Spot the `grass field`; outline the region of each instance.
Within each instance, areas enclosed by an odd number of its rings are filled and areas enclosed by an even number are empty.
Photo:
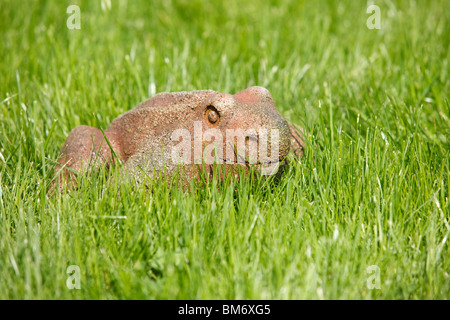
[[[448,1],[374,1],[380,8],[381,29],[368,29],[367,1],[228,1],[221,3],[213,1],[69,1],[1,0],[0,13],[0,299],[450,299],[450,204],[449,199],[450,133],[449,70],[450,6]],[[192,185],[187,193],[161,184],[149,191],[126,183],[119,188],[101,175],[85,179],[77,191],[46,196],[58,152],[71,129],[80,124],[106,129],[113,119],[158,92],[206,89],[234,93],[253,85],[268,87],[285,119],[304,127],[308,132],[306,152],[300,163],[292,164],[278,183],[246,179],[228,182],[218,187],[215,180],[206,186]],[[73,3],[80,7],[81,29],[68,29],[66,8]],[[79,290],[67,288],[68,266],[77,265],[81,273]]]

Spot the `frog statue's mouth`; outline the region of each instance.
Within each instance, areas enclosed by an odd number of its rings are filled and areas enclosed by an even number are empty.
[[[277,173],[280,167],[283,167],[286,162],[286,157],[288,153],[290,145],[289,135],[286,135],[286,128],[289,129],[287,122],[283,121],[287,123],[279,123],[277,128],[268,129],[264,128],[257,130],[252,129],[240,132],[242,135],[237,135],[237,139],[227,137],[227,144],[226,153],[227,157],[224,159],[224,163],[231,164],[236,163],[247,167],[252,166],[258,170],[263,175],[272,175]],[[246,132],[257,132],[257,134],[250,134],[246,135]],[[240,145],[238,144],[243,141],[245,142]]]

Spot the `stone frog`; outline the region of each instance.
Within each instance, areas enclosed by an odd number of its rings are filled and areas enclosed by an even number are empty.
[[[280,114],[269,91],[262,87],[251,87],[233,95],[221,93],[211,90],[203,90],[187,92],[160,93],[138,105],[133,109],[117,117],[105,131],[84,125],[80,125],[71,131],[61,150],[51,190],[58,185],[68,184],[69,188],[76,187],[76,176],[103,165],[109,169],[117,159],[121,164],[120,170],[139,181],[143,181],[143,176],[159,174],[169,177],[173,176],[178,168],[183,168],[183,181],[188,182],[205,170],[212,174],[213,166],[221,166],[225,173],[254,166],[266,175],[276,173],[279,167],[286,164],[286,156],[291,152],[299,159],[303,154],[304,146],[303,129],[297,129]]]

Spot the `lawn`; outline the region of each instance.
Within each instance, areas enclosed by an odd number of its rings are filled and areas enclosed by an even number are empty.
[[[450,299],[450,186],[450,93],[449,70],[450,6],[448,1],[374,1],[379,8],[381,29],[368,29],[367,1],[223,1],[74,1],[1,0],[0,13],[0,299]],[[47,195],[59,151],[71,129],[81,124],[106,129],[114,118],[159,92],[210,89],[232,94],[254,85],[268,87],[282,116],[307,130],[307,146],[301,162],[291,164],[279,181],[244,178],[223,183],[193,184],[185,191],[156,182],[149,192],[145,187],[123,182],[118,188],[117,170],[108,180],[104,173],[84,179],[77,190]],[[80,29],[69,29],[67,7],[75,3],[80,9]],[[79,283],[79,289],[73,289],[68,284]]]

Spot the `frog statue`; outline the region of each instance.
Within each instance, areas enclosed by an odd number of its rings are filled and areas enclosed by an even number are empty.
[[[305,145],[303,129],[297,128],[286,120],[279,112],[269,91],[261,86],[248,88],[233,95],[209,90],[202,90],[187,92],[160,93],[147,100],[116,118],[105,131],[84,125],[80,125],[71,131],[62,147],[51,189],[66,183],[70,188],[76,188],[76,176],[103,165],[109,168],[117,161],[121,164],[120,170],[139,181],[143,178],[162,173],[168,177],[172,177],[178,168],[183,167],[183,181],[187,183],[198,175],[200,171],[212,171],[213,166],[220,166],[227,172],[235,172],[238,167],[243,168],[254,166],[266,175],[275,173],[289,162],[285,159],[289,153],[298,158],[302,157]]]

